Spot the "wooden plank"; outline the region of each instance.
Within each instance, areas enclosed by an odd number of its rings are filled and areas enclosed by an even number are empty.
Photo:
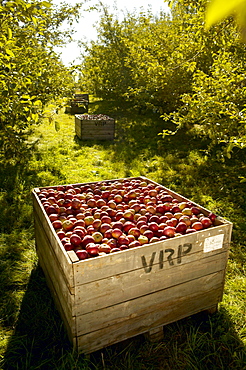
[[[75,264],[74,269],[74,273],[75,285],[77,286],[109,277],[118,275],[119,273],[125,273],[133,270],[140,269],[151,272],[155,269],[159,269],[160,264],[162,264],[162,257],[164,264],[169,264],[168,260],[175,259],[178,261],[178,253],[184,253],[190,244],[191,248],[190,252],[184,255],[179,258],[179,263],[189,262],[195,259],[200,260],[206,253],[206,257],[217,254],[229,249],[229,227],[225,224],[205,230],[155,243],[115,253],[108,255],[82,261]],[[216,249],[210,252],[204,253],[204,243],[206,239],[219,235],[224,238],[222,248]]]
[[[57,235],[54,230],[50,221],[46,213],[43,208],[42,204],[39,199],[34,189],[32,193],[33,199],[33,204],[34,216],[39,222],[42,226],[44,231],[48,238],[50,243],[63,270],[63,272],[66,277],[68,282],[68,286],[74,287],[74,274],[73,270],[72,263],[67,253],[64,249]],[[36,236],[38,239],[38,231],[36,231]]]
[[[162,325],[168,324],[209,308],[219,302],[221,290],[221,272],[195,280],[176,287],[172,287],[169,292],[166,290],[159,292],[114,306],[99,311],[95,311],[93,318],[91,314],[81,316],[81,325],[87,326],[87,334],[79,335],[82,326],[78,325],[79,330],[78,335],[78,350],[85,353],[89,353],[131,337],[144,333]],[[101,329],[93,331],[90,325],[95,321],[99,320],[102,316],[104,323]],[[149,304],[148,310],[145,301]],[[90,320],[90,323],[86,320]]]
[[[201,260],[197,260],[181,265],[168,265],[162,269],[156,269],[150,274],[145,273],[140,269],[131,271],[123,274],[119,273],[117,275],[86,284],[75,287],[76,303],[75,311],[78,316],[92,311],[97,310],[136,298],[145,295],[149,294],[155,291],[161,290],[217,272],[226,269],[227,260],[225,251],[224,253],[206,258]]]
[[[74,289],[69,286],[66,278],[53,250],[51,245],[45,234],[42,229],[42,224],[41,226],[36,218],[35,223],[35,229],[39,235],[36,239],[36,244],[37,254],[40,260],[42,260],[46,267],[49,272],[49,276],[53,283],[52,283],[57,295],[58,295],[62,306],[66,316],[69,317],[74,315],[75,302]]]
[[[43,255],[41,255],[39,259],[39,262],[42,269],[45,275],[46,281],[50,291],[56,307],[60,315],[63,322],[69,338],[70,341],[75,347],[77,344],[76,319],[76,317],[74,316],[67,315],[67,314],[66,310],[64,313],[64,306],[61,302],[61,295],[56,290],[53,277],[51,277],[51,273],[52,271],[47,265],[47,261],[43,260]]]

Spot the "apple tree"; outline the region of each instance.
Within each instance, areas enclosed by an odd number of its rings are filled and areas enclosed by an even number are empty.
[[[37,124],[42,116],[45,105],[50,101],[57,101],[58,97],[63,97],[70,93],[73,82],[73,78],[68,68],[63,65],[53,50],[54,46],[69,39],[69,33],[61,34],[59,28],[64,19],[71,19],[78,16],[79,6],[71,7],[64,5],[62,9],[52,6],[52,2],[42,1],[33,1],[15,0],[9,1],[0,1],[0,120],[0,160],[16,162],[26,159],[27,139],[33,125]]]
[[[231,17],[220,23],[215,25],[208,30],[204,29],[205,17],[206,1],[195,2],[187,0],[177,2],[176,6],[189,5],[190,12],[194,21],[201,25],[197,30],[195,36],[199,43],[202,52],[197,59],[196,67],[192,77],[192,91],[181,95],[181,103],[179,107],[168,115],[164,115],[165,119],[176,123],[178,128],[182,127],[188,129],[194,135],[207,138],[210,142],[208,152],[216,149],[219,155],[230,157],[234,147],[241,148],[245,148],[246,141],[245,130],[245,44],[241,42],[241,37],[238,31],[237,25]]]

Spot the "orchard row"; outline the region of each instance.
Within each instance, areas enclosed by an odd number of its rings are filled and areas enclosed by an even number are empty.
[[[170,194],[163,186],[154,184],[138,178],[132,179],[115,180],[111,182],[101,182],[89,184],[59,186],[51,188],[42,188],[39,194],[39,198],[65,250],[74,250],[79,259],[84,259],[136,247],[205,229],[213,226],[216,216],[212,213],[205,217],[200,208],[189,201],[180,201]]]

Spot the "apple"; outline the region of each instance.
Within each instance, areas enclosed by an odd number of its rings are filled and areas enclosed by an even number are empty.
[[[74,221],[74,227],[80,226],[83,227],[85,226],[85,223],[83,219],[76,219],[78,220]]]
[[[103,215],[101,218],[101,220],[102,224],[106,223],[107,224],[111,224],[112,220],[108,215]]]
[[[187,227],[191,225],[192,224],[191,220],[189,216],[184,215],[180,217],[179,222],[183,222],[186,223]]]
[[[137,240],[135,240],[131,242],[128,246],[129,248],[133,248],[141,246],[141,243]]]
[[[92,224],[92,225],[94,229],[99,230],[101,226],[102,222],[99,218],[96,218],[95,220],[95,216]]]
[[[112,231],[112,237],[116,239],[118,239],[122,234],[122,230],[118,228],[113,228]]]
[[[116,202],[112,199],[113,200],[109,200],[107,204],[110,208],[115,209],[116,209]]]
[[[126,220],[133,221],[134,217],[134,212],[135,214],[134,210],[133,210],[127,209],[129,210],[124,211],[123,216]]]
[[[64,231],[68,231],[73,229],[74,225],[72,221],[68,219],[62,222],[62,227]]]
[[[86,234],[86,229],[84,227],[78,226],[74,228],[73,231],[75,233],[81,237],[82,240]]]
[[[86,246],[86,250],[91,257],[93,257],[98,256],[99,252],[98,246],[95,243],[91,242],[92,243],[88,243]]]
[[[127,245],[129,244],[129,240],[128,236],[127,236],[124,234],[123,234],[119,236],[118,239],[118,244],[121,245]]]
[[[211,227],[213,223],[212,224],[212,220],[208,217],[204,217],[200,218],[200,220],[201,224],[202,222],[203,228],[207,228]]]
[[[97,231],[93,233],[92,236],[95,242],[95,243],[99,243],[101,242],[103,238],[103,234],[101,232]]]
[[[217,217],[214,213],[210,212],[208,216],[211,220],[213,223]]]
[[[116,239],[112,238],[108,240],[107,243],[111,248],[113,248],[117,247],[118,244]]]
[[[55,220],[52,222],[52,226],[53,226],[55,230],[60,229],[62,228],[63,224],[61,221],[62,220]]]
[[[175,227],[170,226],[166,226],[163,230],[163,235],[169,237],[174,237],[176,231]]]
[[[125,233],[129,233],[128,232],[131,228],[135,227],[135,224],[134,223],[130,221],[126,221],[123,225],[123,230]]]
[[[80,260],[84,260],[89,258],[89,255],[87,251],[83,249],[78,249],[77,251],[76,249],[76,254]]]
[[[200,221],[196,221],[198,222],[194,222],[192,225],[192,228],[196,230],[197,231],[202,230],[203,229],[203,225]]]
[[[74,233],[70,236],[70,242],[73,246],[77,247],[81,245],[82,240],[80,236],[78,234]]]
[[[187,228],[187,226],[185,222],[179,222],[176,227],[176,233],[179,233],[184,234],[186,232]]]
[[[110,253],[111,249],[109,245],[105,243],[101,243],[103,244],[98,245],[98,248],[99,252],[103,252],[107,254]]]
[[[191,208],[185,207],[187,208],[182,209],[182,214],[185,215],[191,216],[193,213]]]
[[[94,217],[91,215],[89,215],[85,217],[84,220],[86,226],[92,225],[94,220]]]
[[[161,198],[161,199],[163,203],[168,202],[172,202],[173,198],[170,194],[165,194],[167,195],[163,195]]]
[[[198,231],[192,228],[187,228],[186,233],[187,234],[188,234]]]
[[[105,234],[106,230],[107,230],[111,229],[111,225],[107,223],[102,223],[100,228],[100,232],[103,234]]]
[[[113,229],[117,228],[121,230],[123,230],[123,223],[119,220],[120,221],[116,221],[112,223],[112,227]]]
[[[152,237],[149,241],[149,243],[154,243],[159,241],[159,238],[154,236],[155,237]]]
[[[101,208],[106,205],[106,201],[105,200],[101,198],[102,199],[98,199],[96,202],[96,206],[99,208]]]
[[[121,249],[116,247],[115,247],[111,249],[110,253],[113,253],[121,251]]]
[[[143,235],[140,235],[137,240],[139,241],[141,245],[148,244],[149,240],[147,236]]]
[[[84,238],[83,238],[81,243],[84,248],[90,243],[93,243],[94,245],[94,237],[93,239],[92,235],[85,235]]]
[[[64,244],[64,249],[67,251],[73,250],[74,249],[74,245],[72,243],[68,242]]]
[[[124,250],[129,249],[128,245],[123,245],[125,244],[119,246],[120,251],[121,250]]]
[[[143,235],[147,237],[148,239],[149,240],[154,237],[154,235],[153,231],[152,231],[148,229],[149,230],[144,231]]]
[[[193,215],[197,215],[201,213],[201,209],[200,211],[199,207],[195,206],[192,206],[191,209]]]
[[[149,229],[154,232],[158,231],[159,229],[159,225],[155,222],[150,222],[148,225]]]
[[[149,225],[146,224],[142,225],[139,229],[141,234],[144,234],[145,231],[148,230],[148,226]]]
[[[140,230],[136,227],[131,228],[128,232],[128,235],[132,235],[136,238],[137,238],[141,235]]]
[[[61,241],[65,236],[65,232],[62,230],[58,230],[57,233],[57,235]]]
[[[64,246],[65,244],[66,243],[70,243],[70,238],[66,236],[65,237],[61,239],[61,242]]]
[[[73,198],[71,201],[71,207],[76,210],[80,209],[81,203],[81,201],[77,198]]]

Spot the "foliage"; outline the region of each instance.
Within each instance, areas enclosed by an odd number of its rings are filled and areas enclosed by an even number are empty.
[[[63,20],[76,15],[78,11],[77,7],[70,8],[65,5],[62,10],[54,9],[50,2],[44,1],[29,2],[22,0],[14,0],[12,1],[2,1],[0,7],[0,124],[0,161],[7,160],[18,161],[27,154],[26,138],[34,124],[38,123],[44,107],[50,100],[55,100],[70,93],[73,82],[73,78],[68,69],[64,67],[58,57],[53,51],[53,46],[62,42],[62,35],[57,31]],[[63,12],[67,9],[67,13]]]
[[[171,120],[177,125],[177,129],[184,127],[191,129],[194,135],[207,138],[209,145],[206,151],[210,152],[215,149],[220,156],[232,156],[234,147],[245,149],[245,120],[244,116],[245,82],[245,46],[240,39],[235,22],[230,18],[208,30],[204,28],[205,18],[206,1],[183,0],[172,2],[171,15],[161,14],[157,17],[148,12],[136,15],[128,13],[121,22],[104,8],[99,29],[99,38],[86,48],[82,65],[82,74],[81,85],[104,99],[119,99],[130,102],[144,112],[149,108],[161,113],[166,121]],[[163,131],[165,137],[168,131]]]

